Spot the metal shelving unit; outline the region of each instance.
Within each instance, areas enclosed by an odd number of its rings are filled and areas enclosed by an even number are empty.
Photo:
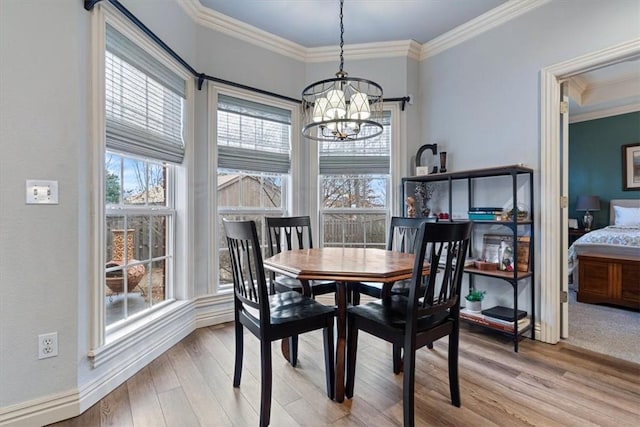
[[[474,207],[474,182],[480,178],[504,177],[512,181],[512,196],[514,212],[509,220],[472,220],[475,229],[484,226],[501,226],[508,230],[513,237],[512,246],[514,252],[513,257],[516,262],[515,271],[489,271],[471,267],[465,268],[465,272],[470,275],[470,287],[474,288],[474,276],[479,276],[497,279],[505,281],[513,287],[513,308],[514,318],[512,330],[508,331],[503,327],[492,326],[489,322],[467,318],[460,319],[509,336],[513,339],[514,351],[518,351],[519,338],[530,331],[532,339],[535,339],[535,287],[534,264],[535,258],[533,248],[534,241],[533,212],[533,169],[518,165],[507,166],[473,170],[408,177],[402,178],[403,200],[407,197],[407,187],[413,183],[448,182],[448,204],[450,216],[449,220],[453,221],[452,215],[453,209],[453,182],[463,180],[467,182],[468,208]],[[518,306],[518,289],[524,279],[529,279],[531,301],[528,313],[530,320],[528,325],[519,329],[517,316]],[[522,175],[527,175],[529,186],[529,218],[519,220],[517,215],[518,199],[517,189],[518,179]],[[518,257],[518,244],[519,228],[528,232],[529,238],[528,271],[518,271],[517,263]],[[473,245],[471,243],[469,257],[473,256]]]

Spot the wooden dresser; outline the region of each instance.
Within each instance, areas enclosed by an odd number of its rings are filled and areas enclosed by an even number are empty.
[[[612,259],[610,255],[590,254],[578,256],[579,275],[580,279],[577,297],[578,302],[591,303],[603,303],[624,306],[640,310],[640,257],[629,256]]]

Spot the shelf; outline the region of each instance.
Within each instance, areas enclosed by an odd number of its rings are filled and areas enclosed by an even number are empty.
[[[515,330],[512,322],[506,322],[498,319],[494,319],[488,316],[483,315],[479,313],[470,312],[463,308],[461,308],[460,315],[460,319],[469,323],[477,325],[493,330],[505,333],[510,335],[514,334]],[[518,336],[531,329],[532,328],[531,317],[526,317],[527,322],[518,329]]]
[[[471,274],[475,274],[484,276],[488,277],[492,277],[499,278],[507,280],[516,280],[515,272],[504,271],[496,270],[481,270],[477,268],[473,267],[465,267],[464,272]],[[533,273],[531,272],[518,271],[517,279],[519,280],[531,277]]]
[[[466,317],[460,317],[460,320],[470,324],[475,325],[510,336],[514,335],[514,331],[513,328],[507,328],[503,326],[494,326],[480,319],[474,319]],[[518,330],[518,336],[522,335],[527,332],[531,330],[533,324],[529,323],[528,325]]]
[[[518,351],[518,340],[526,332],[530,332],[531,339],[535,339],[535,258],[533,248],[535,237],[533,217],[530,212],[527,218],[515,217],[504,221],[502,217],[478,216],[485,219],[452,218],[448,221],[471,221],[475,228],[471,238],[468,257],[473,257],[478,248],[472,242],[482,234],[483,245],[476,257],[481,256],[495,263],[494,254],[498,258],[500,247],[496,248],[494,243],[488,241],[485,247],[484,238],[503,238],[502,240],[514,242],[511,261],[514,267],[520,266],[521,271],[481,270],[472,266],[464,268],[464,272],[468,274],[469,290],[476,289],[474,282],[482,278],[500,279],[508,282],[512,287],[513,293],[512,302],[514,313],[518,310],[518,302],[521,281],[528,279],[522,286],[530,286],[530,301],[525,310],[529,312],[529,323],[520,327],[516,332],[513,324],[493,324],[493,318],[486,320],[480,315],[470,318],[468,311],[466,320],[461,310],[461,320],[513,337],[514,351]],[[462,191],[462,186],[457,184],[454,189],[454,182],[465,181],[467,192],[467,205],[462,207],[468,212],[483,205],[481,200],[474,197],[477,179],[501,177],[507,185],[495,187],[504,193],[504,198],[509,197],[512,206],[518,206],[519,181],[528,180],[528,209],[533,213],[534,173],[532,169],[519,164],[506,166],[406,177],[402,178],[403,195],[402,200],[406,200],[406,195],[413,195],[418,184],[438,182],[444,183],[448,190],[448,213],[461,212],[460,208],[454,209],[454,198],[452,193]],[[498,234],[492,228],[497,225],[504,227],[505,231]],[[485,254],[485,248],[490,250]]]
[[[437,181],[445,181],[451,179],[457,179],[478,178],[510,175],[514,173],[518,174],[527,173],[533,173],[533,169],[520,165],[512,165],[510,166],[506,166],[490,168],[461,171],[446,173],[437,173],[433,174],[408,177],[403,178],[403,180],[416,182]]]
[[[529,225],[533,224],[533,220],[529,220],[519,221],[515,223],[513,221],[507,220],[501,221],[503,220],[468,220],[474,223],[485,224],[494,224],[507,226],[511,226],[516,225],[516,226],[525,225]],[[460,219],[455,219],[458,220]]]

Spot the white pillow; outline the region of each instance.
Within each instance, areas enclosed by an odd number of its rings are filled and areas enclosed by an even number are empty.
[[[624,207],[618,206],[614,206],[615,224],[613,225],[621,226],[640,225],[640,208]]]

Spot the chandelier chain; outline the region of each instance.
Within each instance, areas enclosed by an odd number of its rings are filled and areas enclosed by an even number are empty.
[[[343,13],[343,8],[344,0],[340,0],[340,27],[341,31],[340,36],[340,65],[339,70],[341,74],[343,72],[344,60],[343,52],[344,40],[344,34]]]

